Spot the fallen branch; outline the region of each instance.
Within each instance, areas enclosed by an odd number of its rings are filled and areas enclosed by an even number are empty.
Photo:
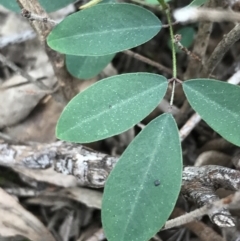
[[[218,233],[208,226],[202,222],[200,221],[196,221],[195,219],[195,221],[184,224],[183,226],[192,232],[197,236],[198,236],[200,240],[205,241],[227,241],[222,237],[218,234]],[[172,214],[171,215],[172,218],[182,217],[186,214],[183,210],[179,208],[175,208]],[[170,221],[172,221],[171,219]]]
[[[116,164],[119,158],[100,153],[80,145],[69,143],[59,141],[51,144],[39,144],[31,146],[0,144],[0,165],[2,165],[14,168],[23,168],[46,169],[53,165],[56,171],[67,175],[71,175],[77,178],[79,184],[85,186],[99,188],[103,187],[109,174]],[[230,190],[240,190],[240,171],[235,170],[219,166],[204,166],[202,167],[185,167],[183,171],[183,179],[181,192],[187,199],[191,199],[200,207],[210,204],[214,201],[219,199],[215,193],[218,188],[223,187]],[[213,222],[218,225],[228,227],[234,225],[233,219],[229,212],[224,208],[212,209],[207,213]]]
[[[164,227],[164,229],[169,229],[178,226],[194,221],[200,217],[209,213],[210,211],[212,214],[212,210],[227,208],[229,208],[233,209],[237,207],[239,208],[240,194],[240,192],[236,192],[235,194],[209,204],[203,207],[186,214],[183,216],[181,216],[172,220],[167,221]],[[230,225],[228,226],[224,226],[227,227],[231,227]]]

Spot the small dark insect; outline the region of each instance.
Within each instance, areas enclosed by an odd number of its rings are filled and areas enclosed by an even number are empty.
[[[159,186],[161,184],[159,180],[155,180],[154,183],[155,186]]]

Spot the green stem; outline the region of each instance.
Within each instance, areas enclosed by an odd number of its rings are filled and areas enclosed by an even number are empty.
[[[172,24],[171,16],[169,7],[165,2],[164,0],[158,0],[158,1],[161,5],[166,14],[168,23],[169,25],[170,36],[171,40],[172,50],[172,62],[173,74],[173,78],[177,78],[177,69],[176,52],[174,40],[174,36]],[[170,103],[171,107],[173,105],[173,101],[174,97],[175,87],[176,82],[174,79],[173,82],[171,97]]]
[[[169,27],[171,41],[172,49],[172,55],[173,71],[173,78],[176,78],[177,76],[177,69],[176,56],[176,52],[174,40],[174,36],[172,24],[171,16],[169,7],[165,2],[164,0],[158,0],[158,1],[162,7],[166,14]]]
[[[175,80],[173,81],[172,90],[170,102],[170,106],[173,106],[173,104],[175,89],[176,81]]]
[[[177,78],[177,69],[176,52],[174,40],[174,35],[173,30],[171,17],[169,9],[166,9],[166,13],[169,26],[170,35],[172,47],[172,55],[173,71],[173,77],[176,78]]]

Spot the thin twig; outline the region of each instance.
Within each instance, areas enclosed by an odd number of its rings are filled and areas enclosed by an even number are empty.
[[[194,44],[192,52],[197,56],[203,61],[204,61],[208,44],[211,32],[212,32],[212,28],[213,24],[210,22],[200,22],[199,25],[198,32],[195,38]],[[201,65],[200,65],[198,60],[189,59],[189,61],[186,72],[185,71],[184,78],[185,80],[194,78],[199,77],[199,72]],[[208,0],[204,5],[205,8],[216,8],[218,3],[217,0]]]
[[[177,34],[174,37],[174,42],[177,46],[178,48],[184,52],[193,59],[199,61],[202,65],[202,61],[201,58],[192,52],[188,50],[185,46],[182,45],[180,41],[181,41],[181,35]]]
[[[58,22],[54,20],[49,18],[50,17],[43,17],[33,13],[23,8],[22,11],[22,16],[30,20],[31,21],[40,21],[45,23],[49,23],[53,25],[54,27],[57,23],[58,25]]]
[[[206,77],[212,73],[217,64],[222,58],[231,45],[229,43],[233,44],[232,42],[233,38],[236,41],[239,37],[240,31],[236,32],[232,30],[223,39],[218,45],[212,54],[207,62],[202,65],[199,65],[199,61],[195,60],[190,61],[187,70],[184,75],[184,79],[190,79],[198,77]],[[203,22],[205,23],[200,23],[199,29],[194,46],[193,53],[200,57],[204,61],[207,46],[208,46],[209,37],[211,32],[212,27],[212,23],[208,22]],[[201,120],[198,114],[194,114],[186,124],[182,128],[180,132],[182,132],[184,139],[191,131]],[[217,6],[217,0],[212,0],[204,7],[212,7]],[[187,113],[190,108],[189,104],[186,99],[184,107],[185,107],[185,113]],[[229,37],[227,37],[231,32],[231,41],[228,41],[228,44],[225,44],[225,39],[229,40]],[[200,71],[200,67],[203,69]],[[237,80],[238,84],[240,82]],[[184,134],[186,130],[186,135]],[[234,29],[236,30],[236,26]]]
[[[179,111],[178,107],[174,106],[175,105],[170,106],[170,103],[165,99],[164,99],[159,103],[160,104],[156,107],[163,112],[169,112],[170,108],[171,110],[171,112],[174,117]]]
[[[202,222],[200,221],[196,221],[195,219],[195,221],[184,224],[183,226],[192,232],[200,238],[200,240],[205,241],[227,241],[222,237],[218,234],[218,233],[208,226]],[[187,214],[183,210],[179,208],[175,208],[172,214],[171,215],[172,218],[176,218],[178,217]]]
[[[180,136],[182,142],[191,132],[198,124],[201,120],[201,116],[200,118],[199,114],[196,113],[192,115],[180,130]]]
[[[19,74],[23,77],[27,79],[30,83],[32,83],[37,86],[41,89],[45,90],[49,90],[49,87],[48,87],[40,81],[37,81],[31,76],[24,71],[12,62],[8,60],[5,56],[0,53],[0,62],[1,62],[6,65],[10,68],[15,72]]]
[[[60,88],[59,88],[58,92],[54,93],[53,96],[55,99],[63,103],[67,103],[77,93],[77,89],[75,87],[75,82],[74,78],[70,75],[66,69],[64,56],[62,54],[58,53],[53,50],[49,48],[46,42],[46,38],[51,31],[53,26],[40,21],[29,21],[32,27],[39,37],[45,48],[45,50],[48,56],[54,70],[55,75],[59,83]],[[25,9],[32,13],[33,13],[44,18],[49,18],[45,10],[40,5],[38,0],[17,0],[21,8],[21,9]]]
[[[179,226],[183,225],[190,222],[194,221],[200,217],[201,217],[207,214],[213,210],[214,209],[225,208],[229,208],[233,207],[239,203],[240,199],[240,192],[237,192],[233,195],[231,195],[227,197],[212,203],[208,205],[202,207],[184,215],[174,219],[167,221],[163,229],[161,230],[164,230]]]
[[[123,50],[123,53],[128,55],[134,58],[150,65],[154,67],[155,67],[161,71],[165,72],[171,75],[172,74],[172,70],[162,65],[161,64],[150,59],[137,53],[132,52],[134,51],[129,50],[125,50],[124,52]]]
[[[193,8],[188,7],[190,8],[185,8],[177,10],[174,12],[174,16],[177,21],[182,22],[196,22],[203,21],[218,22],[222,22],[226,21],[231,22],[240,22],[240,14],[236,12],[232,11],[224,10],[220,10],[204,8],[199,8],[191,7]]]
[[[237,24],[229,33],[223,36],[223,38],[214,50],[212,54],[206,63],[203,67],[202,74],[202,76],[206,77],[213,72],[217,65],[222,59],[226,53],[234,43],[236,43],[240,38],[240,24]]]
[[[173,22],[172,21],[171,26],[173,26],[179,24],[179,22],[177,21]],[[170,26],[170,24],[163,24],[162,27],[165,28],[169,28]]]

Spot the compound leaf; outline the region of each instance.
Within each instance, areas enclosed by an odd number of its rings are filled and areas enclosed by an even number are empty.
[[[118,3],[114,4],[98,4],[71,15],[66,18],[52,30],[47,39],[48,45],[53,49],[62,53],[71,55],[92,56],[106,55],[122,51],[123,50],[135,47],[146,42],[156,35],[160,31],[161,23],[159,19],[151,12],[143,8],[132,4]]]
[[[240,87],[227,83],[215,80],[209,79],[195,79],[193,80],[189,80],[183,83],[183,88],[189,102],[194,110],[199,113],[203,120],[207,122],[209,126],[210,126],[223,137],[230,142],[236,145],[240,146]]]
[[[173,209],[179,194],[180,190],[182,174],[182,158],[181,149],[177,126],[171,114],[164,114],[149,123],[127,148],[110,174],[106,182],[104,190],[102,209],[102,221],[105,235],[109,241],[147,241],[158,232],[167,220]]]
[[[75,0],[39,0],[39,2],[44,9],[48,12],[52,12],[62,8],[66,6],[71,3],[75,2]],[[8,9],[16,12],[20,12],[20,8],[16,0],[0,0],[0,5],[2,5]]]
[[[66,58],[66,65],[69,72],[74,76],[80,79],[88,79],[93,77],[100,73],[107,65],[114,58],[115,54],[110,54],[112,55],[98,56],[81,56],[67,55]]]
[[[133,73],[129,74],[118,75],[104,79],[91,86],[72,99],[65,108],[58,121],[56,131],[57,137],[62,140],[83,143],[91,142],[106,138],[123,132],[135,125],[150,113],[160,102],[167,90],[168,83],[165,77],[159,75],[146,73]]]

